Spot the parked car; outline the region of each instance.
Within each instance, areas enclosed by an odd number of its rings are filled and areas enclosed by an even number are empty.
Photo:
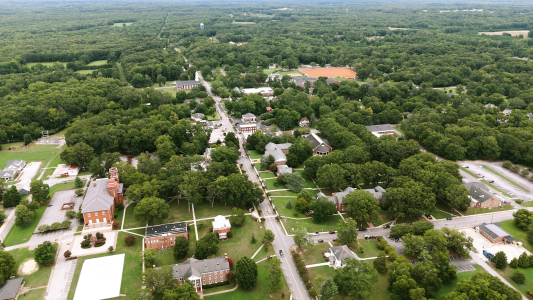
[[[315,236],[318,236],[319,234],[320,233],[316,232],[311,235]]]
[[[365,228],[360,228],[357,230],[362,231],[366,231],[369,229]]]
[[[334,238],[333,241],[338,241],[338,238]]]
[[[389,228],[392,226],[390,225],[384,225],[383,228]]]
[[[489,183],[494,183],[494,180],[488,180]]]
[[[269,210],[267,210],[268,214],[271,214],[271,211]]]
[[[452,217],[448,217],[450,218],[446,218],[446,220],[452,220]]]
[[[279,253],[281,257],[284,257],[284,254],[282,250],[279,250]]]
[[[469,166],[465,165],[461,166],[464,168],[469,168]]]
[[[325,241],[321,239],[320,240],[319,238],[318,243],[323,243]]]
[[[334,234],[337,232],[333,230],[332,230],[328,232],[330,233],[328,234]]]

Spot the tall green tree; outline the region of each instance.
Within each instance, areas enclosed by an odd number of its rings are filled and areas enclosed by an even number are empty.
[[[155,221],[161,221],[167,218],[169,214],[169,206],[163,199],[155,197],[147,197],[138,202],[134,210],[134,216],[136,220],[143,223],[147,223],[149,225],[153,225]]]
[[[212,255],[214,255],[218,252],[219,246],[218,247],[219,240],[216,233],[210,233],[200,239],[196,244],[196,248],[195,250],[194,257],[198,259],[205,259]]]
[[[55,246],[49,241],[45,241],[36,248],[34,252],[34,258],[38,265],[41,266],[48,266],[53,264],[55,260],[55,257],[57,246]]]
[[[350,192],[347,196],[343,198],[343,204],[346,205],[345,212],[349,214],[356,221],[363,226],[367,223],[372,222],[376,220],[378,216],[378,202],[373,195],[365,191],[359,190],[355,190]]]
[[[20,202],[21,198],[21,196],[15,186],[16,185],[12,185],[11,188],[7,189],[4,195],[3,200],[3,207],[6,208],[13,207],[17,206]]]
[[[330,216],[334,214],[337,210],[337,208],[335,204],[327,199],[326,197],[322,197],[317,200],[312,202],[310,206],[309,207],[310,210],[313,210],[312,219],[316,222],[320,223],[321,222],[328,216]]]
[[[246,256],[244,256],[238,260],[236,264],[236,279],[239,286],[246,290],[250,290],[256,286],[258,273],[257,264],[251,259]]]
[[[0,284],[2,284],[7,280],[14,274],[15,270],[16,263],[14,258],[12,254],[6,251],[2,250],[0,250]]]
[[[25,227],[27,226],[34,220],[35,216],[35,212],[31,210],[26,206],[22,204],[20,204],[16,207],[15,212],[15,217],[16,215],[15,224],[18,226]]]
[[[272,294],[281,289],[282,285],[282,280],[283,274],[281,268],[281,261],[276,257],[271,257],[273,258],[269,258],[266,262],[265,268],[266,272],[266,280],[270,283],[269,288],[269,293]]]
[[[335,270],[334,280],[339,289],[340,292],[346,294],[348,299],[359,299],[368,297],[373,292],[378,275],[377,271],[368,264],[362,261],[348,258],[343,261],[343,267]]]
[[[182,259],[186,257],[187,257],[189,250],[189,240],[186,238],[188,237],[180,236],[176,238],[175,237],[174,246],[174,250],[173,248],[174,255],[176,259]]]
[[[357,230],[357,223],[351,218],[346,218],[345,221],[339,221],[337,225],[338,230],[337,233],[338,238],[340,243],[346,245],[351,244],[358,241],[357,240],[358,233]]]
[[[321,295],[321,299],[329,300],[335,298],[338,293],[338,287],[335,282],[332,278],[328,278],[324,283],[322,286]]]
[[[36,200],[36,203],[46,202],[50,199],[49,190],[49,186],[48,184],[44,184],[43,181],[39,180],[33,180],[30,184],[30,192],[32,195],[32,202]]]
[[[306,250],[313,246],[313,241],[312,236],[308,233],[306,228],[302,227],[303,228],[295,228],[293,232],[294,236],[293,237],[295,243],[300,249],[305,250]]]

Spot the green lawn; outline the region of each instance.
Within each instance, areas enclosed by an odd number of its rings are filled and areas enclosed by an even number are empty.
[[[304,74],[297,70],[292,70],[294,71],[290,71],[280,72],[280,75],[283,76],[290,74],[299,74],[304,75]]]
[[[77,70],[76,73],[87,75],[92,75],[90,74],[94,73],[92,72],[97,70]]]
[[[289,299],[290,294],[284,275],[282,281],[282,287],[280,291],[272,295],[269,294],[267,288],[266,288],[269,284],[266,278],[265,261],[257,264],[258,268],[258,274],[257,283],[255,287],[251,290],[247,291],[241,288],[231,292],[210,296],[205,299],[210,300],[253,300],[276,299],[282,299],[282,292],[284,295],[284,299]]]
[[[301,254],[302,261],[303,259],[304,261],[304,265],[309,265],[327,262],[323,257],[322,254],[325,252],[329,252],[329,248],[332,247],[326,242],[324,243],[319,243],[315,244],[306,251]]]
[[[35,212],[35,217],[33,221],[26,227],[22,227],[17,225],[13,225],[13,226],[6,237],[4,243],[6,247],[21,244],[26,242],[30,239],[46,209],[48,202],[44,205],[39,207]]]
[[[377,247],[377,241],[373,240],[368,240],[360,239],[365,235],[363,234],[362,233],[359,237],[357,247],[362,246],[365,248],[364,253],[361,253],[355,249],[352,249],[353,252],[357,254],[360,258],[365,258],[376,257],[379,255],[380,251]]]
[[[158,84],[154,84],[154,87],[157,87],[156,90],[161,92],[165,92],[171,94],[174,98],[176,95],[177,91],[175,87],[159,87],[159,85]]]
[[[261,159],[263,155],[263,154],[258,153],[256,150],[249,150],[249,154],[250,158],[255,159]]]
[[[253,164],[258,171],[261,170],[261,163],[255,163]]]
[[[519,228],[515,226],[514,220],[511,220],[507,221],[499,222],[502,228],[512,235],[515,240],[518,241],[522,242],[523,247],[530,251],[531,252],[533,252],[533,243],[530,243],[527,238],[527,231],[524,231]]]
[[[266,172],[259,172],[259,176],[264,179],[269,178],[273,178],[277,177],[271,172],[270,171]]]
[[[17,276],[24,276],[25,282],[26,280],[25,286],[31,286],[32,288],[44,286],[48,285],[50,274],[52,269],[52,265],[48,267],[39,267],[38,271],[30,275],[23,275],[17,273]],[[18,249],[12,250],[8,252],[14,257],[16,264],[16,270],[18,270],[21,264],[26,261],[30,259],[34,259],[34,251],[29,251],[28,248],[22,248]],[[56,250],[57,252],[57,244],[54,244]]]
[[[300,174],[305,181],[304,182],[306,188],[317,188],[316,184],[311,180],[308,176],[304,175],[303,170],[294,170],[295,173],[300,173]]]
[[[12,160],[21,159],[26,161],[26,163],[37,161],[43,161],[43,167],[51,158],[52,160],[53,156],[61,151],[56,145],[35,145],[29,148],[25,147],[19,149],[21,150],[13,151],[0,151],[0,169],[4,169],[6,166],[8,160]]]
[[[288,233],[291,234],[293,227],[294,229],[303,227],[307,229],[307,231],[311,233],[314,232],[321,232],[333,230],[337,230],[337,226],[338,222],[342,220],[339,215],[332,215],[334,216],[329,216],[324,219],[321,223],[316,223],[311,219],[303,219],[299,220],[289,219],[283,219],[284,225]]]
[[[214,207],[212,208],[210,203],[206,202],[201,202],[203,203],[196,204],[194,208],[195,208],[195,215],[196,219],[213,218],[218,215],[228,215],[232,214],[232,210],[233,206],[229,205],[224,207],[224,203],[220,202],[214,202]],[[193,219],[191,214],[189,221]],[[186,205],[185,208],[186,210]]]
[[[527,202],[522,202],[522,203],[521,205],[525,207],[533,207],[533,201],[525,201]]]
[[[476,270],[474,271],[458,273],[457,275],[457,279],[456,279],[449,283],[444,285],[437,292],[434,299],[441,299],[445,294],[449,293],[455,289],[459,280],[464,279],[470,279],[475,275],[478,273],[482,273],[486,272],[482,267],[476,264],[477,265],[472,265],[474,266]]]
[[[50,177],[54,172],[56,167],[60,164],[64,164],[65,162],[65,161],[61,159],[60,155],[56,155],[50,163],[49,167],[45,170],[43,177],[40,179],[45,180],[49,179],[49,175]]]
[[[94,61],[89,63],[89,64],[86,65],[88,66],[98,66],[107,64],[107,60],[97,60],[99,61]]]
[[[515,186],[526,192],[530,192],[529,190],[523,187],[517,183],[499,173],[495,171],[489,167],[487,166],[483,166],[483,168],[497,175]]]
[[[474,177],[474,178],[478,178],[480,177],[467,169],[460,166],[459,167],[460,169],[470,175]]]
[[[494,208],[482,208],[484,209],[479,208],[475,208],[469,207],[466,211],[466,212],[461,211],[462,214],[465,215],[472,215],[479,214],[490,213],[508,210],[512,210],[514,208],[510,205],[506,205],[502,207],[504,208],[498,208],[500,207]]]
[[[142,223],[135,220],[133,212],[136,205],[135,203],[130,205],[126,208],[126,212],[124,220],[124,224],[123,228],[125,229],[130,228],[144,227],[147,225]]]
[[[264,74],[269,75],[276,72],[280,70],[279,68],[276,68],[272,69],[264,69],[263,72]]]
[[[220,119],[218,112],[214,112],[216,113],[213,115],[207,115],[208,120],[211,121],[219,121]]]
[[[515,269],[511,268],[508,266],[506,269],[502,270],[497,269],[493,268],[510,283],[521,293],[525,295],[527,291],[532,291],[533,289],[533,268],[519,268]],[[520,270],[525,274],[526,280],[524,284],[518,284],[511,279],[510,277],[516,270]]]
[[[297,197],[298,195],[299,194],[291,191],[286,190],[288,191],[278,191],[270,192],[271,196],[290,196]],[[308,190],[312,196],[316,196],[320,191],[318,190]]]
[[[56,184],[49,188],[49,194],[51,197],[57,192],[69,190],[77,189],[77,188],[74,183],[74,180],[70,181],[68,181]],[[82,181],[84,185],[86,184],[86,180],[84,179],[82,179]]]
[[[24,295],[24,300],[41,300],[45,298],[46,290],[46,288],[41,288],[43,289],[32,290],[25,294]]]
[[[254,22],[234,22],[236,21],[232,22],[232,24],[241,25],[248,25],[257,24]]]
[[[495,190],[501,193],[507,197],[511,198],[512,197],[508,194],[504,192],[500,189],[493,185],[487,181],[485,180],[481,180],[481,182],[482,182],[489,186]]]
[[[298,211],[294,208],[297,198],[298,197],[276,197],[274,198],[270,198],[272,199],[277,210],[280,215],[290,217],[294,217],[293,213]],[[290,201],[289,200],[291,201],[292,207],[291,209],[286,208],[286,204]],[[305,215],[300,213],[298,217],[306,217]]]
[[[33,63],[26,63],[26,66],[31,68],[32,66],[37,64],[41,64],[47,67],[53,66],[54,62],[35,62]],[[67,67],[66,66],[67,62],[62,62],[63,66]]]
[[[436,208],[437,208],[446,212],[450,214],[458,215],[457,214],[457,212],[451,210],[453,209],[446,203],[442,201],[436,201]]]
[[[447,213],[442,212],[438,210],[436,210],[431,214],[434,218],[439,219],[444,219],[450,217],[452,217],[453,216]]]
[[[125,245],[124,240],[128,234],[123,232],[119,232],[118,235],[116,250],[112,253],[105,253],[80,257],[77,262],[68,297],[69,300],[73,299],[80,274],[84,261],[88,259],[125,253],[125,258],[120,293],[126,295],[127,299],[132,298],[134,291],[141,288],[142,280],[142,258],[140,254],[142,249],[142,240],[138,236],[135,243],[131,248]]]
[[[263,223],[256,222],[249,217],[247,217],[243,226],[242,227],[232,226],[233,233],[233,237],[225,241],[222,241],[218,243],[219,248],[217,256],[223,256],[226,252],[232,258],[234,262],[244,256],[252,257],[253,255],[261,245],[261,240],[266,230]],[[256,243],[252,244],[251,241],[252,234],[254,235],[257,241]],[[258,255],[259,256],[266,250],[262,249]],[[270,245],[268,248],[272,248]]]
[[[265,180],[264,183],[268,191],[269,190],[286,189],[285,185],[277,182],[277,179],[267,179],[269,180]]]

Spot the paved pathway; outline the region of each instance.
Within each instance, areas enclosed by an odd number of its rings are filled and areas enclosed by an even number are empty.
[[[322,266],[328,266],[329,264],[329,262],[324,262],[326,263],[321,263],[309,265],[306,265],[306,268],[310,268]]]
[[[75,270],[77,262],[77,259],[69,260],[67,261],[63,255],[65,251],[70,249],[70,241],[73,239],[65,239],[60,242],[60,248],[57,253],[56,262],[52,270],[46,293],[45,300],[66,300],[70,289],[72,280]]]
[[[259,248],[254,254],[251,258],[252,259],[257,255],[262,248],[263,248],[264,244],[262,244]]]
[[[238,288],[238,284],[236,284],[235,287],[229,290],[221,291],[213,293],[207,294],[202,295],[204,296],[204,297],[213,295],[225,293],[234,291]]]
[[[193,218],[195,230],[196,239],[197,241],[199,240],[198,236],[198,232],[196,220],[195,215],[194,205],[195,204],[191,203],[192,208]]]

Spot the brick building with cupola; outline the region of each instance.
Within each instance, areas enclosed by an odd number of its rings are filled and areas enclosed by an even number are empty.
[[[82,212],[84,219],[84,224],[92,228],[110,226],[112,221],[114,220],[114,212],[116,205],[123,202],[123,184],[119,182],[118,173],[118,168],[109,168],[110,179],[103,178],[92,180],[87,190],[82,207]]]

